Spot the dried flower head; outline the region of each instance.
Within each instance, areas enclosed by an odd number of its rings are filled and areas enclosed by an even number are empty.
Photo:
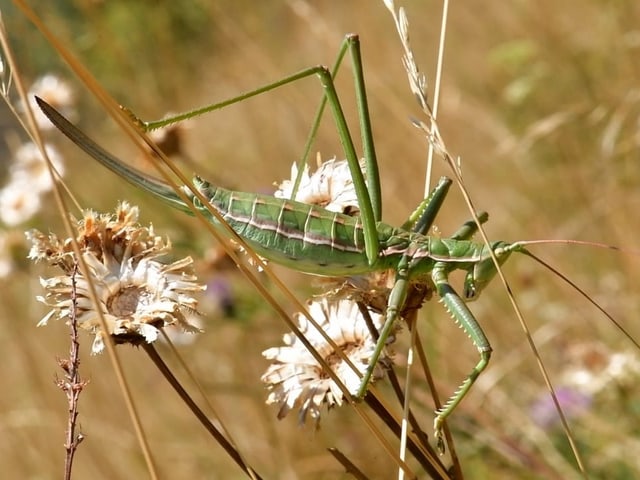
[[[261,378],[270,391],[266,404],[280,404],[278,418],[284,418],[292,408],[299,408],[299,422],[304,423],[308,415],[319,423],[321,406],[325,403],[329,408],[342,405],[344,397],[343,392],[301,342],[292,332],[283,336],[285,346],[265,350],[262,355],[273,362]],[[362,373],[366,370],[375,348],[376,343],[356,303],[346,300],[330,300],[323,298],[309,304],[308,310],[312,317],[358,370]],[[360,386],[361,379],[302,313],[297,313],[297,321],[301,332],[351,393],[355,394]],[[373,372],[372,381],[382,378],[392,360],[389,352],[384,351]],[[371,318],[376,329],[380,329],[384,320],[379,314],[371,313]],[[387,342],[387,346],[396,339],[392,333]]]
[[[338,161],[335,158],[319,164],[319,169],[309,176],[309,167],[305,166],[295,198],[296,201],[321,206],[327,210],[334,212],[353,214],[359,212],[359,205],[348,164],[346,160]],[[291,199],[296,178],[298,174],[297,164],[293,163],[291,170],[291,180],[284,180],[274,195],[277,198]],[[366,179],[364,162],[360,161],[360,166]]]
[[[389,297],[396,280],[396,272],[392,269],[373,272],[368,274],[345,277],[319,277],[315,282],[322,287],[327,294],[335,298],[347,298],[355,302],[361,302],[374,312],[379,313],[385,312],[389,301]],[[434,288],[429,278],[425,277],[418,277],[411,280],[408,287],[407,296],[398,314],[398,318],[407,319],[414,313],[422,308],[424,302],[430,300],[433,294]]]
[[[88,210],[76,226],[78,233],[77,240],[91,278],[87,278],[76,268],[78,261],[73,251],[71,239],[62,241],[53,234],[46,235],[34,229],[26,234],[32,244],[29,259],[44,260],[62,269],[63,275],[40,280],[47,293],[38,300],[53,308],[38,324],[46,324],[51,317],[70,320],[74,314],[79,326],[95,335],[92,352],[97,353],[104,349],[104,340],[99,315],[90,297],[90,282],[94,284],[100,309],[107,323],[107,334],[111,335],[116,343],[130,343],[135,345],[156,340],[159,328],[176,323],[187,331],[199,331],[187,319],[187,315],[194,312],[198,301],[191,295],[206,288],[197,283],[192,271],[192,259],[188,257],[173,263],[165,263],[159,258],[170,252],[170,242],[154,234],[152,226],[142,228],[137,222],[139,209],[124,202],[117,207],[115,214],[97,214]]]

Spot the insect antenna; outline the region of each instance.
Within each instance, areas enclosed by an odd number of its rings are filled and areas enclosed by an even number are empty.
[[[524,248],[518,252],[525,254],[550,271],[569,285],[576,291],[610,320],[622,334],[640,350],[640,343],[634,339],[631,335],[622,325],[582,288],[569,278],[557,269],[539,257]],[[609,245],[580,241],[563,241],[562,242],[576,243],[584,245],[597,246],[611,249],[621,251],[621,248]],[[527,244],[544,242],[549,243],[546,241],[534,241],[532,242],[519,242],[519,244]],[[555,241],[551,241],[551,243],[558,243]]]

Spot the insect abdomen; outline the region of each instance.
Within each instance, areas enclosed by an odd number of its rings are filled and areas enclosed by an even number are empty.
[[[262,256],[270,260],[298,270],[319,275],[338,276],[348,274],[356,274],[370,271],[364,250],[364,237],[361,222],[359,218],[328,211],[320,207],[290,200],[278,199],[268,195],[232,191],[211,185],[207,182],[197,178],[193,182],[199,190],[237,233]],[[209,217],[211,216],[196,198],[194,204]]]

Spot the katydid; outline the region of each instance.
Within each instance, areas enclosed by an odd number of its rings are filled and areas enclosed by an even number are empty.
[[[463,328],[479,351],[480,360],[450,399],[437,411],[434,423],[437,438],[440,445],[442,424],[468,392],[475,381],[488,364],[492,350],[487,338],[466,303],[478,296],[495,275],[497,267],[492,254],[500,265],[515,251],[527,253],[522,243],[494,242],[488,245],[469,240],[477,228],[475,223],[467,224],[450,238],[436,238],[427,234],[451,181],[442,181],[401,227],[395,228],[382,222],[379,178],[365,91],[358,39],[356,35],[348,35],[341,49],[334,70],[338,67],[347,50],[351,53],[367,177],[365,181],[333,82],[332,73],[324,67],[313,67],[275,83],[229,100],[162,121],[143,125],[147,129],[156,128],[213,110],[309,76],[319,75],[325,93],[314,128],[327,101],[330,105],[358,197],[361,216],[355,217],[328,211],[320,207],[260,194],[238,192],[216,187],[196,176],[193,181],[194,186],[220,214],[229,225],[258,254],[271,261],[304,273],[327,276],[351,276],[386,270],[395,270],[395,280],[388,299],[385,321],[371,362],[364,374],[356,397],[361,398],[365,395],[377,360],[406,300],[409,285],[415,281],[425,282],[435,289],[453,319]],[[195,207],[216,225],[220,225],[207,208],[189,189],[185,189],[189,204],[166,184],[128,166],[99,146],[45,102],[38,98],[39,107],[61,131],[88,154],[131,183],[152,193],[171,205],[188,213]],[[450,285],[448,277],[453,270],[466,271],[462,298]],[[482,223],[487,216],[478,215]]]
[[[480,360],[452,397],[437,413],[434,424],[439,439],[442,424],[468,392],[473,383],[488,364],[492,348],[480,326],[465,302],[476,298],[497,272],[489,250],[493,251],[501,264],[514,251],[524,251],[519,243],[494,242],[489,246],[468,240],[475,228],[469,225],[451,238],[437,238],[424,234],[431,222],[433,198],[448,187],[450,182],[443,181],[428,198],[423,201],[402,228],[395,228],[379,221],[375,223],[373,239],[366,235],[363,218],[329,211],[317,206],[265,195],[225,190],[195,176],[193,181],[195,188],[204,195],[229,224],[258,254],[271,261],[304,273],[327,276],[350,276],[391,269],[396,270],[396,280],[389,296],[385,320],[372,361],[364,374],[357,396],[361,398],[365,395],[373,369],[406,298],[407,290],[411,281],[429,277],[446,308],[456,322],[460,324],[480,353]],[[42,100],[38,99],[40,107],[56,126],[77,145],[102,164],[131,183],[152,193],[171,205],[188,213],[192,206],[184,202],[168,185],[127,165],[103,149]],[[468,272],[464,284],[464,299],[459,296],[449,283],[448,276],[454,269]],[[213,222],[217,223],[208,210],[189,190],[184,190],[192,204]],[[375,241],[376,256],[369,258],[366,246]]]

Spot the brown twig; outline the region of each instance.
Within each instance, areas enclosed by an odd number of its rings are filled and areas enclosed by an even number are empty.
[[[257,480],[261,480],[261,477],[245,461],[234,445],[227,439],[221,431],[216,428],[207,416],[194,401],[186,391],[160,356],[152,344],[148,343],[143,343],[143,348],[155,365],[191,411],[204,427],[219,444],[237,465],[246,473],[248,477]]]
[[[77,429],[78,406],[80,394],[85,386],[88,382],[81,379],[79,372],[80,363],[78,333],[76,313],[76,285],[75,280],[78,268],[76,263],[72,276],[72,307],[69,325],[71,342],[68,360],[59,358],[57,362],[64,372],[63,379],[57,378],[56,383],[60,389],[64,391],[68,400],[68,424],[64,446],[66,451],[65,462],[65,480],[71,480],[72,468],[75,454],[79,445],[84,440],[84,435],[80,432],[76,433]]]

